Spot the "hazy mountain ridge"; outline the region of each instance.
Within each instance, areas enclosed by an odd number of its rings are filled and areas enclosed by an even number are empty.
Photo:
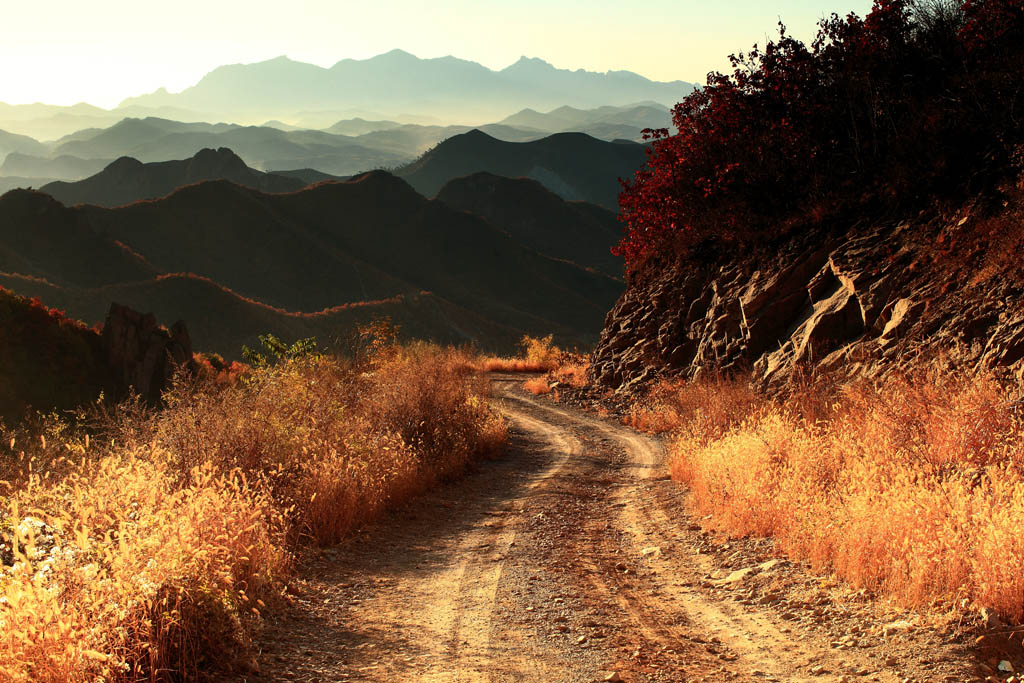
[[[230,112],[260,120],[285,119],[296,110],[364,107],[394,111],[409,111],[451,119],[454,113],[487,119],[526,106],[534,107],[622,105],[649,99],[671,106],[695,87],[682,81],[656,82],[630,72],[619,71],[603,73],[558,69],[541,59],[524,57],[504,70],[494,71],[477,63],[452,57],[421,59],[399,49],[365,60],[344,59],[329,69],[280,57],[262,62],[221,66],[209,73],[195,85],[175,95],[162,89],[150,94],[126,99],[120,106],[164,107],[168,106],[219,113]]]
[[[106,127],[93,127],[75,131],[46,144],[29,137],[0,132],[0,152],[7,148],[6,158],[0,154],[0,192],[19,187],[38,187],[54,181],[78,181],[98,172],[115,159],[126,155],[147,163],[187,158],[206,148],[231,147],[249,166],[263,171],[307,170],[324,175],[323,179],[342,177],[375,168],[394,168],[410,162],[444,140],[476,129],[508,142],[525,142],[541,139],[553,132],[580,131],[602,140],[641,140],[643,128],[667,126],[668,108],[648,102],[623,107],[603,106],[589,111],[563,106],[546,113],[526,108],[500,122],[478,126],[430,124],[356,118],[337,120],[324,130],[307,129],[273,120],[260,127],[224,123],[188,122],[155,117],[121,119]]]
[[[0,157],[6,157],[9,153],[34,154],[45,154],[47,150],[45,145],[30,137],[1,130],[0,131]]]
[[[21,173],[6,187],[0,175],[0,189],[46,186],[67,203],[89,202],[111,205],[166,195],[178,186],[195,182],[179,174],[148,188],[138,186],[116,195],[103,194],[113,188],[109,177],[77,195],[77,189],[48,183],[108,162],[87,158],[90,154],[126,157],[145,163],[172,161],[194,156],[204,149],[229,148],[249,167],[264,168],[307,184],[342,178],[374,168],[395,167],[422,192],[431,196],[450,179],[484,170],[502,176],[526,176],[534,178],[565,199],[590,201],[614,209],[619,188],[616,178],[629,177],[645,163],[642,144],[600,141],[583,134],[547,135],[543,132],[529,133],[499,125],[484,127],[489,131],[523,139],[520,143],[500,140],[477,129],[455,134],[464,127],[402,126],[353,138],[316,131],[283,131],[276,129],[180,122],[152,119],[127,119],[110,128],[75,136],[56,148],[61,155],[53,159],[14,155],[6,164]],[[453,133],[415,161],[402,148],[426,149],[434,139]],[[373,151],[358,141],[395,150]],[[269,191],[291,191],[278,183]],[[240,184],[261,188],[255,180],[248,180]],[[120,184],[131,186],[129,173]],[[225,177],[222,173],[209,173],[208,178]],[[72,156],[73,151],[86,157]]]
[[[156,162],[145,164],[129,157],[121,157],[93,176],[75,183],[61,182],[50,183],[39,189],[68,206],[85,203],[108,207],[128,204],[141,200],[163,197],[184,186],[206,180],[224,179],[240,185],[271,193],[296,191],[309,184],[296,178],[256,171],[245,165],[244,161],[227,148],[215,150],[206,148],[187,160]]]
[[[233,124],[186,123],[155,118],[137,119],[129,118],[94,134],[75,137],[56,146],[52,153],[87,158],[113,158],[129,156],[144,162],[165,161],[190,157],[205,148],[230,148],[252,167],[263,170],[305,168],[313,168],[332,175],[346,175],[374,168],[397,165],[406,161],[414,154],[375,149],[360,144],[355,138],[316,131],[284,131],[276,128],[240,126]]]
[[[603,106],[588,110],[583,110],[568,106],[562,106],[545,113],[529,108],[524,109],[498,122],[503,125],[549,133],[568,132],[582,132],[601,139],[611,140],[618,139],[641,140],[643,129],[672,128],[671,110],[666,106],[651,102],[632,105],[627,107]]]
[[[102,170],[113,159],[93,158],[85,159],[66,154],[51,158],[26,154],[12,151],[0,165],[0,177],[19,176],[33,178],[50,178],[62,180],[75,180],[92,175]]]

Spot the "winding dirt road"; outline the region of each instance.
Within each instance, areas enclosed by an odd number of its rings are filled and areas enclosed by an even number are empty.
[[[718,540],[685,514],[685,489],[667,478],[659,442],[597,417],[521,391],[522,377],[500,376],[494,380],[494,401],[513,424],[511,446],[504,458],[482,463],[474,473],[410,504],[304,568],[294,603],[261,634],[258,671],[236,680],[361,681],[664,681],[775,680],[965,681],[976,677],[967,652],[940,631],[915,627],[916,619],[773,557],[770,542]]]

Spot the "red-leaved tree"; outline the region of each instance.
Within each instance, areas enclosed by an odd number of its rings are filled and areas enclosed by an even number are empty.
[[[933,197],[968,191],[1006,171],[1014,149],[1020,142],[1024,100],[1020,65],[1024,52],[1024,0],[877,0],[867,17],[833,15],[820,23],[818,34],[810,47],[788,35],[781,24],[779,37],[762,48],[731,57],[732,74],[711,73],[706,87],[696,91],[673,108],[674,135],[665,129],[650,131],[649,165],[625,186],[619,200],[627,234],[616,249],[633,271],[649,254],[685,250],[707,240],[748,243],[779,237],[798,226],[810,226],[842,212],[911,206]]]

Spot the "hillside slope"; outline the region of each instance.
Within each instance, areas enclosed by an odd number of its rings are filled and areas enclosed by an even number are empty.
[[[15,190],[0,196],[0,270],[48,280],[60,285],[94,287],[119,282],[153,278],[159,271],[135,253],[93,229],[81,211],[67,208],[52,198],[37,191]]]
[[[68,410],[97,399],[101,392],[110,390],[113,378],[107,369],[100,334],[40,304],[0,288],[0,372],[0,420],[11,426],[21,419],[30,408],[45,410]]]
[[[443,185],[436,198],[454,208],[476,214],[505,231],[516,241],[539,252],[595,269],[613,277],[623,277],[622,260],[610,252],[621,236],[621,225],[612,211],[587,202],[567,202],[536,181],[525,178],[507,178],[482,172],[455,179]]]
[[[941,3],[877,2],[866,17],[834,15],[822,23],[813,43],[806,46],[784,32],[730,74],[717,74],[673,110],[676,133],[653,140],[648,168],[637,175],[620,196],[626,231],[619,248],[631,273],[629,289],[610,314],[595,359],[597,376],[615,386],[655,376],[662,365],[669,373],[693,376],[712,369],[752,373],[771,385],[816,368],[831,373],[875,376],[931,360],[964,369],[1020,367],[1024,352],[1024,271],[1020,268],[1024,165],[1024,136],[1017,113],[1024,104],[1019,75],[1024,49],[1024,4],[987,0]]]
[[[357,326],[385,317],[398,325],[402,339],[429,339],[452,345],[476,343],[494,348],[511,349],[517,331],[481,317],[429,293],[398,295],[389,299],[348,304],[312,313],[289,312],[244,297],[210,280],[190,274],[162,275],[150,280],[89,288],[60,287],[44,281],[0,272],[0,286],[42,299],[49,305],[65,309],[86,320],[102,321],[112,302],[153,313],[159,320],[187,320],[193,346],[200,351],[216,351],[229,360],[241,360],[241,346],[260,348],[259,336],[269,332],[289,341],[315,336],[324,348],[344,349]]]
[[[631,383],[637,387],[658,376],[692,377],[706,371],[742,372],[750,369],[757,380],[770,384],[784,383],[802,368],[843,375],[876,377],[899,370],[912,359],[944,358],[964,368],[1002,368],[1020,374],[1024,369],[1024,273],[1021,269],[1020,229],[1024,222],[1024,196],[1018,190],[1006,204],[970,204],[951,215],[932,212],[913,220],[893,223],[881,220],[834,233],[822,232],[795,239],[772,254],[725,254],[707,263],[688,259],[650,264],[632,277],[629,289],[610,312],[595,354],[595,375],[600,382],[616,387]]]
[[[449,340],[474,340],[490,348],[509,348],[521,334],[554,332],[567,344],[587,344],[595,341],[604,314],[623,288],[620,280],[538,252],[482,218],[420,196],[400,178],[375,171],[344,182],[322,183],[294,193],[268,194],[218,179],[187,186],[161,199],[112,208],[83,205],[67,208],[41,192],[15,191],[0,198],[0,267],[14,290],[42,295],[90,322],[118,295],[139,309],[159,311],[161,319],[184,318],[197,335],[226,345],[210,349],[231,355],[257,322],[239,324],[247,332],[216,334],[210,326],[243,308],[246,321],[268,321],[284,331],[299,328],[292,315],[405,297],[404,315],[411,336]],[[184,294],[176,304],[165,275],[188,272],[222,291]],[[249,308],[250,303],[287,313],[286,318],[266,318],[266,311]]]
[[[620,189],[619,178],[630,178],[646,164],[645,145],[627,142],[615,143],[602,141],[580,133],[559,133],[539,140],[518,143],[501,141],[477,129],[446,140],[411,164],[396,170],[396,174],[405,179],[420,193],[433,198],[449,180],[483,171],[505,177],[528,177],[538,181],[563,199],[588,201],[613,210],[617,208]]]

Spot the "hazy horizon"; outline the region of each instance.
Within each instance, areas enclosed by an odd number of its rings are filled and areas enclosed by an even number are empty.
[[[512,7],[485,7],[463,0],[447,0],[424,7],[410,0],[342,6],[322,0],[298,0],[285,12],[270,3],[180,1],[173,10],[120,0],[81,4],[62,0],[52,4],[22,3],[6,8],[4,26],[0,30],[0,66],[5,74],[0,101],[12,104],[42,103],[65,106],[83,102],[110,109],[125,99],[164,88],[179,93],[220,65],[259,62],[281,56],[327,68],[344,59],[366,59],[399,48],[424,59],[453,55],[499,71],[524,56],[540,58],[561,69],[596,71],[632,71],[653,80],[703,83],[708,72],[728,68],[727,56],[773,36],[778,19],[785,22],[793,35],[808,41],[818,20],[830,12],[863,14],[870,6],[870,1],[798,0],[779,12],[753,0],[717,4],[656,0],[639,12],[625,3],[523,0]]]

